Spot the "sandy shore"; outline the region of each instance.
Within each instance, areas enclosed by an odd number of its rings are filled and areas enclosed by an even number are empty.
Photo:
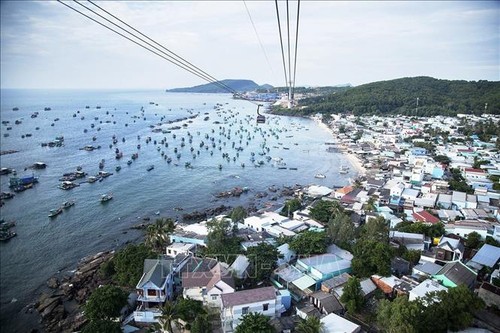
[[[356,154],[351,153],[343,152],[343,155],[346,156],[346,157],[349,162],[359,175],[363,175],[366,174],[366,170],[356,155]],[[328,125],[324,123],[319,119],[315,117],[311,117],[318,125],[321,128],[327,131],[331,134],[334,139],[336,139],[332,130]]]

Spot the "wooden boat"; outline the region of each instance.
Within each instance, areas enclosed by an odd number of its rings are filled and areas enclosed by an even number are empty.
[[[63,211],[62,207],[58,207],[60,208],[52,209],[51,209],[48,215],[48,217],[52,218],[62,213]]]

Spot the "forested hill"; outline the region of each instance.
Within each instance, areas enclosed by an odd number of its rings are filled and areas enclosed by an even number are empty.
[[[489,113],[500,114],[500,82],[494,81],[455,81],[435,79],[430,77],[415,77],[411,78],[403,78],[366,84],[332,94],[300,100],[299,106],[303,107],[299,112],[303,114],[326,113],[352,113],[356,115],[367,114],[399,114],[425,116],[439,115],[455,115],[459,113],[472,113],[476,114]]]
[[[217,81],[224,85],[230,87],[231,89],[239,92],[254,91],[258,89],[268,89],[273,87],[269,85],[260,86],[251,80],[229,79],[225,80]],[[219,85],[212,83],[206,84],[190,87],[170,89],[166,92],[183,92],[206,93],[228,93],[228,91]]]

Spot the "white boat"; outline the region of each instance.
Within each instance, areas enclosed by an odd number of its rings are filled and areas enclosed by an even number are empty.
[[[104,203],[112,199],[113,197],[111,193],[107,193],[109,194],[102,194],[100,200],[101,203]]]
[[[326,175],[319,173],[315,175],[315,178],[323,179],[326,178]]]

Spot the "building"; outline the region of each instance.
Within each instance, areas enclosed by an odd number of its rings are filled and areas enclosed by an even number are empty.
[[[435,259],[444,262],[461,260],[463,256],[465,249],[463,244],[460,240],[444,236],[442,235],[436,248],[436,252]]]
[[[432,292],[436,292],[440,291],[447,290],[447,288],[441,285],[438,282],[428,279],[419,284],[419,285],[409,291],[409,300],[412,301],[425,297],[428,293]]]
[[[234,281],[228,270],[227,270],[219,263],[208,271],[187,272],[183,274],[182,280],[183,290],[183,297],[201,301],[206,305],[214,307],[220,307],[220,303],[221,295],[235,292],[235,288]]]
[[[446,287],[455,287],[462,284],[469,288],[473,288],[478,274],[459,261],[457,261],[448,263],[439,270],[436,274],[432,276],[433,279],[439,282]]]
[[[251,289],[221,295],[221,317],[222,331],[225,333],[233,332],[240,323],[244,315],[253,312],[259,313],[268,317],[271,319],[281,316],[281,313],[285,311],[285,307],[281,303],[281,295],[276,291],[274,287],[265,287],[261,288]]]
[[[348,320],[333,313],[332,313],[320,319],[323,328],[322,333],[356,333],[361,332],[361,327],[358,325]]]

